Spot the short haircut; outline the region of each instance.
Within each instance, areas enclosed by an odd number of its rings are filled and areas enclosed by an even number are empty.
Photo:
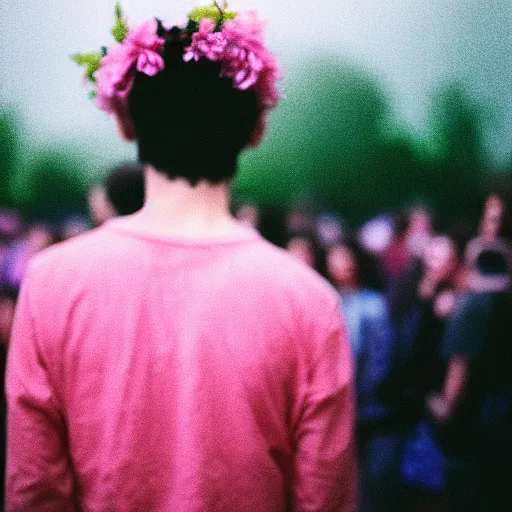
[[[220,77],[221,64],[204,59],[184,63],[182,42],[169,39],[165,44],[163,55],[165,66],[163,70],[151,77],[137,71],[132,91],[129,97],[129,112],[134,124],[138,146],[138,152],[141,163],[150,165],[172,178],[184,177],[193,185],[203,179],[211,183],[217,183],[232,178],[236,171],[238,155],[248,144],[255,129],[260,112],[255,91],[234,89],[231,79]]]

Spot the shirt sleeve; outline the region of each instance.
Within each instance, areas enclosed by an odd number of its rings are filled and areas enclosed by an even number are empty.
[[[357,469],[354,438],[355,410],[353,389],[351,351],[347,335],[338,310],[332,312],[327,329],[323,329],[324,339],[319,343],[320,351],[308,379],[307,388],[300,421],[295,436],[295,453],[292,483],[292,510],[296,512],[345,512],[354,511],[357,506]]]
[[[46,364],[38,343],[44,341],[37,338],[37,318],[33,316],[31,296],[31,277],[29,273],[22,286],[16,310],[8,356],[6,379],[7,417],[7,441],[5,507],[6,512],[39,510],[61,512],[75,510],[73,502],[73,478],[67,447],[66,425],[49,377]]]

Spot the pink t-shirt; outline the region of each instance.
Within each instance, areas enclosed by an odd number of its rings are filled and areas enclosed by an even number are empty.
[[[321,278],[249,229],[230,239],[199,241],[155,236],[143,231],[127,217],[40,253],[32,261],[20,295],[9,353],[7,374],[8,434],[6,511],[209,511],[353,511],[356,503],[356,471],[353,436],[354,411],[350,349],[340,316],[336,294]]]

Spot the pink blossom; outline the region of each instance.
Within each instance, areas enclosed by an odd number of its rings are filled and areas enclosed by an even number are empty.
[[[265,23],[264,21],[258,18],[256,11],[253,10],[237,15],[234,19],[227,21],[224,28],[228,30],[232,30],[244,35],[247,38],[251,38],[263,43],[263,34]]]
[[[221,32],[214,32],[215,22],[210,19],[202,19],[198,32],[192,35],[192,43],[185,51],[184,60],[188,62],[193,59],[197,61],[201,58],[222,62],[221,75],[233,79],[233,87],[244,90],[254,87],[258,98],[260,109],[265,110],[275,107],[280,96],[275,84],[280,77],[279,69],[274,56],[264,45],[263,36],[264,23],[258,19],[255,12],[251,11],[226,22]]]
[[[97,84],[97,93],[96,104],[102,109],[110,113],[118,113],[127,107],[127,100],[134,82],[134,68],[152,77],[164,68],[164,62],[160,52],[164,44],[164,39],[157,36],[157,21],[152,19],[129,31],[124,41],[110,50],[101,61],[100,67],[95,76]]]
[[[130,30],[122,44],[127,44],[144,49],[151,50],[155,52],[159,52],[164,44],[165,40],[157,35],[158,25],[156,19],[151,19]]]
[[[153,76],[157,74],[164,67],[164,63],[162,57],[158,54],[154,52],[142,52],[137,59],[137,70],[149,76]]]
[[[160,52],[165,42],[163,38],[157,36],[157,21],[153,19],[144,23],[128,33],[126,39],[123,43],[131,46],[136,56],[137,66],[137,70],[152,77],[164,68],[164,62]]]
[[[206,18],[201,21],[199,28],[199,31],[192,35],[192,45],[185,49],[184,60],[187,62],[193,59],[197,62],[200,58],[204,57],[211,61],[219,61],[227,45],[227,41],[222,32],[214,32],[215,23],[212,19]]]
[[[238,15],[233,19],[225,22],[221,31],[215,32],[216,24],[214,20],[206,18],[201,21],[198,32],[192,34],[191,45],[185,49],[183,57],[184,61],[198,60],[202,58],[221,63],[221,76],[231,79],[235,88],[243,90],[253,88],[257,96],[260,112],[256,128],[249,143],[253,146],[257,145],[263,134],[266,122],[266,111],[275,107],[281,96],[275,84],[281,76],[275,57],[266,47],[263,40],[264,23],[258,19],[255,12],[252,11],[244,15]],[[157,20],[150,20],[129,31],[124,41],[112,49],[101,61],[100,67],[96,74],[97,88],[96,104],[102,109],[110,113],[115,113],[119,119],[123,119],[122,125],[130,128],[129,132],[134,134],[133,127],[129,118],[127,101],[134,82],[135,69],[150,76],[154,76],[165,67],[161,53],[165,40],[157,35]]]
[[[108,104],[109,100],[115,96],[123,98],[126,97],[131,89],[133,81],[133,73],[131,73],[136,57],[133,53],[131,47],[123,45],[118,45],[109,51],[109,52],[101,61],[100,67],[96,74],[97,92],[98,93],[97,100],[98,105],[101,109]],[[101,102],[105,102],[103,107]]]

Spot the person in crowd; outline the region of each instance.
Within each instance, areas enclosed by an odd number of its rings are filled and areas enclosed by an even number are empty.
[[[410,209],[408,213],[408,224],[405,238],[406,238],[407,249],[413,258],[421,258],[428,246],[433,233],[433,221],[431,212],[426,207],[420,206],[415,206]]]
[[[323,276],[326,277],[326,272],[325,249],[321,247],[314,233],[310,232],[297,232],[288,238],[285,248],[296,260],[314,269]]]
[[[382,259],[382,256],[390,245],[394,235],[394,224],[393,219],[390,215],[380,214],[371,218],[365,222],[359,227],[357,236],[360,245],[367,251]]]
[[[42,223],[35,223],[27,228],[26,233],[22,236],[13,241],[9,248],[6,252],[0,270],[0,281],[8,287],[16,289],[20,287],[30,261],[34,255],[48,247],[54,242],[54,236],[52,230],[46,225]]]
[[[457,249],[452,239],[446,235],[436,235],[430,240],[422,259],[401,284],[399,289],[400,295],[391,306],[393,322],[397,333],[393,366],[387,383],[386,394],[393,403],[396,414],[396,428],[404,433],[404,449],[401,472],[406,506],[412,510],[429,510],[440,506],[444,488],[439,468],[433,465],[432,460],[441,460],[441,450],[425,406],[427,395],[441,388],[445,368],[441,353],[441,341],[446,322],[453,310],[456,298],[455,276],[459,265]]]
[[[143,166],[135,162],[125,162],[115,167],[107,176],[105,180],[105,190],[107,199],[112,206],[117,215],[127,215],[132,214],[138,211],[142,208],[144,201],[144,171]]]
[[[303,200],[290,208],[287,212],[285,220],[285,227],[288,238],[297,233],[303,233],[305,232],[314,233],[315,227],[315,218],[312,206],[308,200]]]
[[[502,251],[482,249],[474,261],[469,262],[468,290],[458,303],[453,315],[449,320],[443,340],[443,354],[447,364],[442,388],[428,397],[427,406],[433,418],[438,422],[444,450],[448,457],[447,478],[447,494],[453,511],[472,511],[503,510],[508,502],[512,480],[512,441],[510,435],[512,431],[512,295],[510,269],[510,255]]]
[[[238,220],[238,221],[247,226],[255,229],[259,229],[260,223],[260,211],[257,205],[249,202],[245,202],[236,209],[235,216]]]
[[[331,212],[329,213],[325,212],[317,215],[315,219],[315,236],[318,241],[319,247],[324,251],[342,240],[347,235],[347,228],[339,217]]]
[[[294,254],[296,258],[302,261],[309,266],[315,267],[317,255],[317,245],[315,233],[315,217],[310,204],[304,201],[304,204],[300,203],[293,206],[286,211],[284,221],[285,248]]]
[[[506,200],[502,195],[492,192],[487,197],[484,204],[479,229],[479,237],[489,241],[495,240],[499,237],[506,236],[510,234],[508,231],[510,222],[509,213]]]
[[[7,210],[0,210],[0,286],[3,284],[2,279],[1,270],[3,266],[4,259],[8,252],[10,247],[23,230],[21,220],[15,212]]]
[[[287,251],[296,259],[306,265],[315,268],[317,261],[316,252],[317,252],[313,236],[308,233],[304,233],[300,234],[298,233],[288,239],[286,246]]]
[[[58,227],[57,232],[55,239],[55,243],[67,240],[85,233],[91,229],[91,225],[88,218],[84,216],[77,215],[73,215],[66,218],[62,221]]]
[[[405,214],[398,216],[396,223],[394,236],[383,252],[381,256],[389,287],[393,287],[398,282],[400,287],[403,278],[411,269],[416,263],[422,259],[424,252],[432,235],[432,216],[426,208],[420,206],[413,207]]]
[[[387,286],[392,287],[396,282],[401,280],[404,275],[410,268],[411,264],[411,257],[408,251],[406,238],[407,220],[404,214],[401,214],[396,217],[393,228],[393,233],[390,241],[380,255],[387,282]]]
[[[465,253],[465,259],[469,267],[474,266],[477,256],[484,250],[488,250],[501,252],[510,255],[512,247],[510,238],[507,235],[510,221],[506,203],[503,197],[495,193],[491,193],[485,200],[480,221],[477,235],[468,243]]]
[[[409,347],[406,352],[410,350],[422,323],[428,323],[432,321],[438,325],[448,315],[449,309],[443,313],[443,306],[453,304],[453,293],[459,269],[458,252],[457,247],[452,238],[446,235],[437,235],[431,239],[422,257],[388,292],[392,319],[398,330],[398,335],[405,344],[403,348]],[[432,327],[438,335],[442,329],[440,325]],[[430,327],[425,327],[426,331],[431,331]],[[440,314],[435,314],[438,309]]]
[[[116,216],[116,212],[115,209],[108,199],[106,192],[105,186],[102,182],[95,185],[89,190],[87,198],[88,202],[89,216],[94,227],[100,226],[107,221]]]
[[[142,208],[144,201],[144,177],[143,166],[136,162],[124,162],[114,167],[107,175],[103,182],[92,187],[88,194],[89,210],[89,214],[92,221],[95,226],[100,226],[105,222],[119,215],[128,215],[134,213]]]
[[[230,216],[230,186],[241,150],[261,139],[267,110],[277,104],[277,63],[262,41],[262,26],[255,14],[235,14],[219,6],[198,9],[183,26],[171,26],[153,19],[129,30],[125,38],[102,57],[97,73],[97,105],[114,114],[123,138],[137,141],[139,159],[145,164],[146,202],[140,212],[112,220],[93,231],[52,248],[33,260],[20,293],[9,351],[7,375],[8,427],[6,498],[8,511],[44,510],[259,511],[354,511],[357,477],[354,441],[354,408],[350,346],[340,318],[337,294],[327,282]],[[118,24],[126,23],[118,12]]]
[[[394,334],[385,297],[382,292],[384,279],[376,259],[361,249],[356,243],[346,241],[333,245],[327,252],[327,269],[331,280],[340,293],[342,313],[347,323],[349,335],[355,360],[357,400],[358,447],[361,473],[361,511],[396,511],[398,504],[400,445],[400,436],[394,428],[392,405],[383,398],[382,387],[390,373],[394,351]]]

